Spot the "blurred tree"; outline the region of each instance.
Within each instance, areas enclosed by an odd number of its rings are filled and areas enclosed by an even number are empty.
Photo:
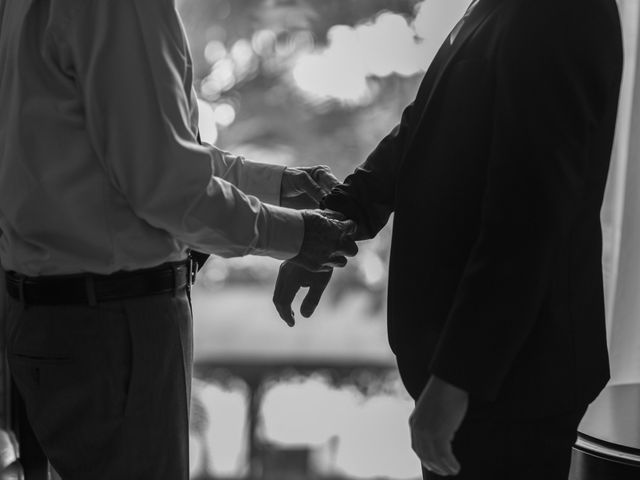
[[[367,77],[365,82],[371,97],[359,102],[345,103],[325,98],[314,99],[300,89],[294,78],[293,69],[300,56],[326,48],[336,25],[357,26],[375,20],[384,11],[400,14],[409,21],[415,17],[418,0],[324,0],[320,3],[304,0],[184,0],[179,7],[192,48],[197,88],[202,99],[201,119],[208,115],[215,124],[214,140],[218,146],[259,161],[301,165],[328,164],[341,180],[360,163],[397,122],[405,105],[412,101],[422,73],[406,76],[395,74]],[[342,276],[339,287],[334,289],[336,298],[354,288],[371,290],[374,309],[383,307],[380,293],[385,289],[384,281],[371,280],[371,269],[382,269],[384,278],[390,236],[384,233],[376,243],[361,247],[369,253],[355,259],[350,273]],[[253,268],[263,271],[264,264],[247,262],[240,269],[228,268],[228,275],[238,274],[238,280],[248,278],[269,282],[264,274],[247,272]],[[233,112],[231,123],[218,121],[216,116],[220,105]]]

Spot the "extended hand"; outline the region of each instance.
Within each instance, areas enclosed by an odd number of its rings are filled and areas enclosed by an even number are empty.
[[[340,184],[338,180],[331,172],[330,168],[326,166],[315,166],[313,167],[306,167],[286,168],[283,174],[280,199],[281,206],[289,208],[304,209],[308,209],[317,208],[321,200],[336,186]]]
[[[295,315],[291,307],[293,301],[300,288],[304,287],[308,287],[309,289],[303,300],[300,310],[301,314],[306,318],[310,317],[313,313],[319,302],[325,289],[329,282],[333,273],[333,269],[321,272],[311,272],[289,261],[285,261],[281,266],[278,275],[274,292],[273,302],[281,318],[292,328],[295,324]]]
[[[415,409],[410,418],[412,446],[425,468],[442,476],[457,475],[460,470],[460,465],[452,452],[452,441],[466,414],[468,406],[468,393],[434,376],[429,381],[417,403]]]
[[[333,267],[343,267],[347,262],[346,258],[356,255],[358,249],[352,237],[356,230],[357,226],[352,220],[339,220],[322,215],[322,211],[310,210],[304,210],[302,214],[304,221],[304,235],[300,253],[289,261],[311,271],[327,271]]]
[[[308,287],[309,289],[303,300],[300,310],[301,314],[307,318],[313,314],[332,276],[333,268],[319,272],[312,272],[290,261],[286,261],[281,265],[275,287],[273,298],[273,302],[281,318],[292,328],[295,324],[295,315],[291,306],[296,295],[301,288]],[[341,213],[329,210],[322,210],[320,214],[330,219],[341,221],[346,219]]]

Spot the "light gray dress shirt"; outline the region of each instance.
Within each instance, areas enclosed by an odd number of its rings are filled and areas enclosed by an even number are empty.
[[[173,0],[0,0],[0,230],[0,259],[4,268],[29,275],[43,275],[85,272],[105,273],[148,267],[184,258],[188,247],[223,256],[268,255],[284,260],[298,254],[304,233],[301,213],[273,205],[278,203],[283,167],[259,164],[197,142],[197,105],[192,86],[192,63],[187,41]]]

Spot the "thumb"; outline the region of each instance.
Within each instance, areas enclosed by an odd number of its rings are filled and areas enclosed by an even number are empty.
[[[357,225],[355,221],[348,219],[350,220],[339,221],[340,227],[342,230],[344,235],[348,236],[352,236],[356,233],[357,229]]]
[[[328,271],[315,274],[314,279],[301,305],[300,312],[305,318],[309,318],[314,312],[331,278],[333,270]]]

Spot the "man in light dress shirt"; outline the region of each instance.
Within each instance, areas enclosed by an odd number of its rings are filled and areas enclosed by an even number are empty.
[[[49,460],[65,480],[188,479],[188,411],[192,356],[191,310],[187,292],[193,275],[187,257],[188,248],[223,256],[264,255],[297,261],[315,270],[343,265],[356,248],[349,235],[352,224],[329,219],[312,210],[297,211],[280,206],[306,198],[311,206],[337,182],[326,168],[293,169],[251,162],[197,141],[197,105],[192,86],[192,67],[189,49],[173,0],[0,0],[0,258],[8,280],[7,351],[11,372],[36,435]]]

